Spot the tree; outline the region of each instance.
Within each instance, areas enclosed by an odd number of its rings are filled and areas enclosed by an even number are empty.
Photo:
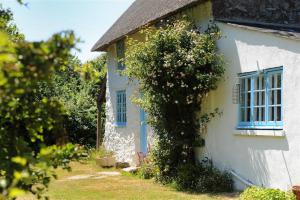
[[[73,143],[94,147],[101,138],[96,139],[96,135],[99,136],[103,131],[101,124],[104,118],[104,112],[103,102],[105,99],[105,85],[106,81],[104,80],[106,75],[106,57],[105,54],[91,61],[89,61],[83,64],[75,57],[71,58],[69,64],[65,67],[55,72],[51,78],[51,85],[47,84],[41,84],[40,91],[45,94],[49,98],[54,99],[60,102],[63,106],[66,112],[66,116],[63,122],[68,140]]]
[[[12,12],[8,9],[4,9],[2,6],[2,4],[0,4],[0,29],[3,33],[4,32],[9,35],[11,40],[14,41],[24,40],[24,35],[21,33],[19,31],[17,27],[13,22],[13,16]]]
[[[105,109],[105,103],[104,105],[106,98],[105,99],[106,89],[106,80],[107,68],[106,63],[107,59],[106,54],[102,54],[102,55],[91,61],[86,62],[82,67],[83,68],[78,68],[78,70],[81,74],[85,81],[92,85],[95,89],[93,93],[97,107],[97,121],[96,142],[96,148],[98,149],[102,142],[104,131]]]
[[[61,104],[56,99],[49,99],[45,96],[39,93],[39,86],[41,82],[45,83],[49,83],[51,75],[59,69],[67,65],[71,54],[71,50],[74,49],[77,41],[73,32],[69,31],[62,32],[55,34],[47,41],[33,42],[27,42],[11,21],[13,16],[10,11],[1,8],[0,11],[0,83],[0,144],[1,148],[0,155],[0,191],[3,197],[15,198],[28,191],[36,195],[40,198],[42,193],[46,190],[49,183],[52,177],[56,177],[53,169],[61,166],[68,169],[68,164],[71,159],[77,159],[80,155],[76,146],[69,144],[63,147],[59,147],[45,143],[45,138],[50,134],[60,135],[63,131],[62,120],[65,116],[65,112]]]

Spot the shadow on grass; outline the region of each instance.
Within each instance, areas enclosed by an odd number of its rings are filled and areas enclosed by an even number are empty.
[[[172,184],[163,184],[156,181],[155,180],[154,178],[150,179],[144,179],[139,176],[138,173],[133,173],[122,171],[121,170],[121,175],[127,177],[145,181],[148,181],[153,183],[159,186],[164,187],[173,191],[176,192],[189,195],[205,195],[212,198],[229,200],[238,199],[240,192],[233,192],[215,193],[203,193],[191,191],[183,191],[177,190],[175,186]]]

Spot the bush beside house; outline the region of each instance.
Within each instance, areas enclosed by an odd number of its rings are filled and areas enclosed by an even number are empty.
[[[285,192],[278,189],[272,189],[256,187],[248,187],[240,196],[240,200],[296,200],[296,199],[295,195],[291,192]]]

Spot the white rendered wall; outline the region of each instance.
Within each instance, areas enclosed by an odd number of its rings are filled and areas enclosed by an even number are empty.
[[[293,185],[300,184],[300,105],[299,101],[300,95],[300,41],[285,38],[271,34],[239,28],[221,23],[218,24],[222,32],[223,37],[218,43],[219,50],[224,56],[227,63],[225,79],[219,84],[219,88],[215,91],[211,92],[206,101],[205,105],[206,111],[211,111],[215,108],[219,108],[223,111],[223,115],[219,118],[214,119],[209,125],[205,138],[206,138],[205,155],[211,158],[217,167],[222,169],[233,170],[242,177],[259,186],[278,188],[287,190]],[[236,130],[236,126],[238,121],[238,105],[232,104],[232,89],[237,80],[237,74],[243,72],[247,72],[276,67],[283,66],[283,130],[271,131],[264,130],[246,131]],[[245,186],[236,180],[236,188],[241,189]],[[201,154],[197,157],[201,160]]]
[[[137,152],[141,152],[140,143],[140,129],[141,125],[140,120],[140,108],[131,102],[133,96],[139,96],[138,85],[137,81],[129,81],[128,77],[124,76],[120,76],[117,70],[116,54],[115,45],[111,45],[109,48],[107,53],[108,57],[107,89],[106,94],[106,117],[105,130],[104,141],[103,143],[106,149],[114,152],[116,157],[117,161],[130,163],[130,165],[137,165]],[[127,121],[127,125],[124,127],[118,127],[115,125],[116,121],[116,92],[120,90],[126,90]],[[150,127],[147,125],[147,138],[148,148],[152,148],[150,146],[153,142],[153,133]],[[135,35],[134,35],[134,37],[140,37]]]
[[[133,93],[137,91],[137,84],[129,81],[127,77],[121,76],[119,74],[116,70],[117,70],[117,63],[115,57],[115,48],[113,44],[108,51],[108,68],[107,81],[106,104],[106,119],[105,128],[104,145],[106,149],[114,152],[116,156],[117,161],[128,162],[132,165],[136,164],[135,163],[136,152],[138,152],[140,143],[139,139],[140,121],[139,108],[131,102],[130,98]],[[115,125],[116,121],[116,92],[120,90],[126,90],[127,116],[127,126],[123,127],[118,127]]]
[[[206,156],[212,159],[215,166],[221,169],[232,170],[241,177],[259,186],[278,188],[285,190],[290,189],[292,185],[300,185],[300,124],[298,121],[300,118],[300,105],[299,101],[300,95],[300,40],[287,39],[270,33],[266,33],[235,27],[235,26],[218,23],[218,25],[221,30],[223,37],[218,43],[218,48],[225,58],[226,64],[226,72],[224,80],[220,83],[218,89],[210,93],[203,106],[205,111],[212,112],[215,108],[219,108],[224,114],[220,117],[216,118],[210,123],[204,136],[206,140],[206,144],[203,150],[200,150],[197,157],[200,161]],[[255,71],[279,66],[283,66],[283,130],[271,131],[273,130],[257,130],[253,131],[247,130],[236,130],[238,119],[238,105],[232,103],[232,93],[233,87],[237,80],[238,73]],[[212,18],[211,3],[206,2],[184,12],[195,21],[202,31],[207,27],[207,22]],[[236,189],[244,189],[245,185],[235,177],[235,185]]]

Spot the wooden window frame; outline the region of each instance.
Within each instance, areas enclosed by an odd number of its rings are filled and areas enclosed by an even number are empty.
[[[126,94],[126,90],[120,90],[116,92],[116,126],[126,126],[127,124],[127,113]]]
[[[266,69],[261,72],[255,71],[256,72],[243,73],[239,74],[240,85],[244,79],[250,79],[251,86],[250,91],[250,106],[244,105],[239,104],[238,122],[237,129],[269,129],[273,130],[276,129],[283,130],[283,103],[282,99],[283,93],[283,67],[277,67],[275,68]],[[264,76],[264,84],[265,88],[263,89],[265,99],[264,102],[264,121],[254,121],[254,109],[261,106],[254,105],[254,97],[255,97],[254,93],[263,91],[261,90],[255,90],[255,85],[254,81],[260,76]],[[279,88],[272,88],[271,85],[270,80],[273,75],[277,75],[280,74],[281,83]],[[250,109],[250,118],[249,122],[245,117],[246,120],[242,120],[242,109],[246,110],[246,107]],[[280,92],[280,104],[276,104],[276,97],[274,94],[274,99],[269,99],[273,90],[275,95]],[[269,109],[274,107],[274,120],[270,120]],[[276,120],[276,115],[275,108],[278,109],[279,107],[281,116],[280,120]],[[240,91],[240,95],[244,95],[247,91],[243,92],[241,87]],[[245,103],[247,99],[245,94]],[[273,104],[270,104],[272,100]]]

